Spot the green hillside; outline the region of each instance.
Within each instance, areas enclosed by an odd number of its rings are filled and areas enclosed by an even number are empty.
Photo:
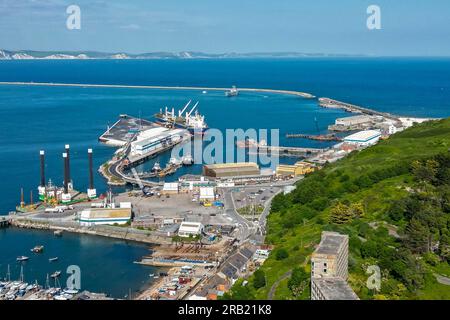
[[[251,299],[309,299],[309,258],[319,241],[322,230],[334,230],[350,236],[349,283],[361,299],[450,299],[450,287],[436,281],[436,275],[450,277],[450,119],[417,125],[393,136],[368,149],[350,155],[344,159],[308,176],[299,182],[295,191],[286,196],[280,195],[274,199],[269,218],[266,242],[275,245],[275,249],[256,275],[252,276],[247,286],[241,286],[239,281],[224,298]],[[381,267],[382,274],[381,292],[370,291],[366,285],[367,278],[366,267],[375,264]]]

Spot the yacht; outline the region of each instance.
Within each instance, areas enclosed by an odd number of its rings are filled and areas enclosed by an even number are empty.
[[[155,162],[155,163],[152,169],[151,168],[151,172],[158,172],[162,170],[160,165],[159,162]]]
[[[182,161],[183,165],[192,165],[194,162],[193,157],[190,155],[185,155],[187,156],[183,156]]]
[[[29,260],[29,257],[23,256],[18,256],[16,260],[20,262],[22,261],[26,261]]]

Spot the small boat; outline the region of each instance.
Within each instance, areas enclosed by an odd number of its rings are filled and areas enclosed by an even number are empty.
[[[20,285],[19,290],[24,290],[28,287],[28,283],[22,283],[24,284]]]
[[[158,275],[154,275],[153,277],[154,279],[158,279],[160,277]]]
[[[60,276],[61,275],[61,271],[56,271],[52,274],[51,275],[52,278],[56,278]]]
[[[156,275],[152,273],[148,275],[150,276],[148,277],[154,277]]]
[[[152,169],[151,168],[151,172],[158,172],[162,170],[160,165],[159,162],[155,162],[155,163]]]
[[[203,94],[207,94],[207,91],[205,90],[202,91]]]
[[[182,160],[181,160],[183,165],[192,165],[194,162],[193,157],[190,155],[185,155],[187,156],[183,156]]]
[[[64,300],[64,301],[69,299],[63,295],[54,295],[53,298],[55,300],[60,300],[60,301]]]
[[[49,258],[49,262],[53,262],[58,260],[60,258],[56,257],[52,257],[54,258]]]
[[[37,253],[42,253],[44,249],[44,246],[40,245],[36,246],[32,249],[31,250],[32,252]]]
[[[55,232],[54,230],[54,235],[57,236],[62,236],[63,231],[61,230],[56,230]]]
[[[233,86],[230,90],[226,91],[225,94],[227,97],[231,97],[238,96],[239,91],[238,90],[236,87],[237,86]]]
[[[23,256],[18,256],[16,260],[20,262],[29,260],[29,257]]]
[[[74,295],[78,293],[78,290],[73,289],[69,289],[67,288],[63,290],[63,293],[66,294]]]
[[[171,159],[170,157],[169,164],[170,165],[176,166],[181,164],[182,163],[181,160],[178,159],[174,157],[172,157]]]

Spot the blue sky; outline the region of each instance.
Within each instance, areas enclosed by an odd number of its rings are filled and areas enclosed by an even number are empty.
[[[8,49],[57,50],[86,50],[135,53],[159,51],[199,51],[215,53],[222,52],[277,52],[284,51],[382,55],[450,56],[450,0],[309,0],[123,0],[0,0],[0,48]],[[372,4],[380,5],[382,16],[382,30],[368,30],[366,26],[367,7]],[[73,3],[81,8],[81,30],[67,30],[66,25],[66,8]]]

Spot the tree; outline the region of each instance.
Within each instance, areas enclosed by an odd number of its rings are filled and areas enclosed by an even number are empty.
[[[365,211],[363,203],[360,201],[361,202],[356,202],[351,204],[350,209],[350,210],[352,213],[353,217],[359,217],[363,216]]]
[[[265,287],[266,283],[266,279],[265,272],[260,269],[259,269],[255,271],[254,275],[253,286],[255,289],[259,289],[260,288]]]
[[[281,248],[277,250],[276,251],[276,260],[283,260],[289,257],[289,255],[286,249],[282,248]]]
[[[352,212],[349,208],[349,207],[340,202],[339,202],[331,209],[330,214],[330,221],[335,224],[345,224],[352,221],[353,216]]]
[[[412,252],[419,253],[423,253],[429,251],[428,241],[430,233],[429,228],[414,217],[408,224],[405,231],[406,231],[407,237],[405,241],[407,246]]]
[[[304,269],[305,268],[300,268],[296,267],[298,268],[293,269],[292,274],[289,280],[288,281],[288,287],[291,291],[294,296],[297,297],[301,295],[307,287],[308,285],[310,276],[309,275]]]
[[[418,160],[412,162],[411,167],[412,172],[415,178],[419,181],[434,182],[439,169],[439,164],[436,160],[430,159],[425,161],[425,163],[422,162]]]

